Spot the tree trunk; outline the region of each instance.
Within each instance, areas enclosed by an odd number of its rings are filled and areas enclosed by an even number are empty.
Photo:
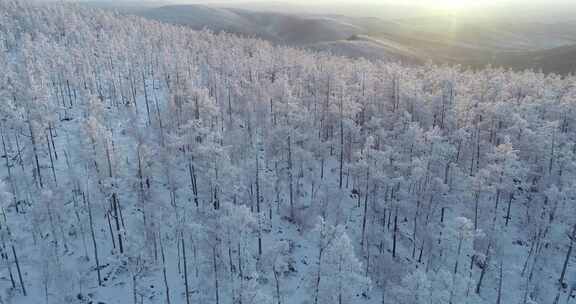
[[[480,295],[481,288],[483,281],[484,278],[487,271],[490,266],[491,254],[491,252],[490,252],[492,244],[490,243],[489,243],[486,254],[486,260],[483,268],[482,269],[477,285],[475,290],[476,294]]]
[[[260,193],[259,172],[259,158],[258,147],[256,147],[256,172],[255,176],[256,180],[256,206],[258,221],[258,256],[261,257],[262,255],[262,232],[260,212],[261,212],[260,203]]]
[[[273,272],[275,281],[276,293],[277,300],[277,304],[281,304],[280,284],[279,279],[278,273],[276,270],[275,266],[273,266]]]
[[[20,284],[24,296],[28,295],[27,294],[26,289],[24,284],[21,270],[20,266],[14,245],[12,245],[12,251],[16,266]]]
[[[216,246],[215,246],[211,249],[213,249],[213,262],[214,276],[215,292],[215,296],[216,304],[219,304],[219,287],[218,270],[217,255],[216,250]]]
[[[395,259],[396,255],[397,239],[398,227],[398,206],[395,211],[394,220],[393,239],[393,246],[392,255]]]
[[[192,159],[190,159],[189,162],[188,166],[189,168],[189,172],[191,183],[191,185],[194,197],[194,200],[196,207],[199,207],[198,195],[197,182],[194,165],[192,163]]]
[[[315,291],[314,304],[318,304],[319,290],[320,283],[321,281],[321,265],[323,252],[323,248],[321,247],[320,246],[318,261],[318,268],[316,280],[315,285]]]
[[[166,263],[165,254],[162,237],[161,233],[159,231],[158,236],[159,234],[159,239],[161,254],[162,263],[163,271],[162,269],[164,283],[166,300],[166,304],[170,304],[171,303],[170,298],[170,294],[168,282],[167,277],[167,270]]]
[[[114,213],[114,217],[117,235],[118,241],[118,245],[121,255],[124,251],[123,249],[122,234],[120,226],[120,210],[116,192],[114,188],[113,190],[111,201],[111,206]],[[106,155],[108,163],[109,177],[113,179],[113,175],[111,157],[109,149],[108,144],[106,144]],[[117,185],[112,186],[115,187]]]
[[[497,298],[496,304],[501,304],[502,300],[502,296],[503,278],[503,263],[501,260],[499,268],[499,284]]]
[[[414,259],[416,254],[417,240],[417,234],[418,222],[418,218],[420,207],[421,204],[419,200],[417,202],[417,206],[414,217],[413,222],[414,220],[413,233],[413,243],[412,258]]]
[[[5,163],[8,175],[8,179],[9,179],[13,197],[13,201],[15,206],[16,212],[19,213],[18,206],[18,202],[16,196],[16,189],[13,177],[12,178],[12,173],[11,168],[9,162],[9,158],[7,150],[4,136],[3,131],[0,135],[1,137],[3,148],[5,159]]]
[[[512,201],[514,200],[514,196],[513,193],[510,193],[508,204],[507,211],[506,220],[505,222],[505,226],[508,226],[509,222],[511,218],[511,209]]]
[[[474,229],[477,230],[478,228],[478,224],[479,206],[480,193],[478,190],[475,194],[475,203],[474,220]]]
[[[185,292],[186,304],[190,304],[189,288],[188,273],[186,250],[183,231],[182,233],[181,231],[181,246],[183,261],[184,276],[185,286]]]
[[[36,171],[40,188],[43,188],[43,182],[41,172],[41,168],[40,168],[38,152],[35,138],[31,120],[28,117],[28,122],[29,130],[31,138],[32,145],[35,162],[36,167]],[[30,116],[29,112],[28,115]]]
[[[58,185],[55,168],[54,163],[54,161],[52,153],[52,149],[50,144],[50,140],[47,133],[45,135],[47,143],[49,157],[51,165],[51,170],[53,174],[53,178],[56,188]]]
[[[292,159],[291,142],[291,138],[289,135],[287,140],[288,146],[288,166],[289,188],[289,192],[290,212],[290,216],[291,220],[295,219],[294,201],[293,194],[293,182],[292,163]]]
[[[151,116],[150,112],[149,99],[147,90],[146,81],[144,73],[142,73],[142,82],[144,93],[146,109],[147,113],[148,125],[149,127],[151,124]]]
[[[341,97],[340,104],[340,148],[339,169],[339,188],[342,189],[343,183],[343,169],[344,149],[344,139],[343,114],[343,101]]]
[[[367,170],[366,181],[366,190],[364,204],[362,227],[361,244],[361,246],[363,246],[365,241],[366,236],[365,234],[366,230],[367,216],[368,206],[369,186],[369,169]]]
[[[566,255],[561,274],[559,280],[560,285],[562,286],[565,284],[564,280],[567,269],[571,256],[573,248],[574,242],[576,239],[576,224],[574,224],[571,235],[569,236],[570,240],[570,243],[568,251]]]
[[[136,275],[132,275],[132,286],[133,300],[134,304],[138,304],[137,295],[137,280]]]
[[[87,205],[89,220],[90,229],[94,252],[94,256],[96,265],[97,276],[98,280],[98,286],[102,286],[101,270],[100,268],[98,252],[96,239],[95,237],[95,233],[93,219],[91,204],[89,198],[88,199],[84,193],[83,194],[83,199],[85,204]]]

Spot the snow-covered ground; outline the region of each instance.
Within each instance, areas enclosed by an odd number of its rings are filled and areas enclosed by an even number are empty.
[[[0,75],[2,155],[0,200],[5,217],[0,217],[1,244],[0,303],[77,303],[108,304],[140,303],[305,304],[542,303],[575,304],[576,270],[571,249],[576,238],[575,220],[576,135],[574,78],[530,72],[518,73],[493,69],[473,72],[451,67],[406,67],[394,63],[359,61],[270,45],[266,42],[204,32],[64,4],[34,5],[18,1],[1,1],[0,6],[0,69],[7,72]]]

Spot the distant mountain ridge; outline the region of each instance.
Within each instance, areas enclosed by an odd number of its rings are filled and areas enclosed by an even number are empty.
[[[576,68],[576,21],[562,20],[555,23],[540,21],[529,22],[524,19],[508,20],[502,17],[466,17],[438,14],[392,20],[388,20],[372,17],[357,17],[332,14],[325,15],[285,13],[275,11],[258,11],[240,8],[195,4],[179,4],[128,10],[127,12],[158,21],[187,26],[197,30],[208,29],[217,32],[227,32],[267,40],[277,44],[299,47],[346,57],[357,58],[361,57],[372,60],[389,60],[416,63],[431,61],[438,63],[457,64],[476,68],[490,65],[518,69],[533,69],[564,74],[574,72]]]
[[[139,13],[144,17],[164,22],[189,26],[194,29],[201,29],[206,28],[218,32],[222,31],[258,37],[278,43],[283,43],[293,45],[304,45],[324,41],[332,41],[344,39],[364,31],[364,28],[327,17],[305,16],[265,12],[258,12],[240,9],[229,9],[196,4],[192,5],[172,5],[149,9]]]

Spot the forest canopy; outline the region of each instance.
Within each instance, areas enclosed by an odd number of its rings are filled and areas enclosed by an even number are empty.
[[[24,1],[0,0],[0,150],[1,258],[0,303],[417,303],[572,303],[576,294],[576,272],[572,250],[576,237],[576,77],[488,68],[476,71],[456,67],[357,60],[277,46],[261,40],[188,29],[73,4],[32,4]]]

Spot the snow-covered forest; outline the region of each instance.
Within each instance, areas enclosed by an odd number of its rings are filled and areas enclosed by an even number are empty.
[[[443,66],[405,66],[397,63],[354,60],[272,45],[266,42],[174,26],[71,4],[35,4],[14,0],[0,0],[0,240],[0,303],[176,304],[180,303],[253,304],[376,304],[492,303],[497,304],[576,304],[576,121],[576,78],[489,68],[479,71]]]

